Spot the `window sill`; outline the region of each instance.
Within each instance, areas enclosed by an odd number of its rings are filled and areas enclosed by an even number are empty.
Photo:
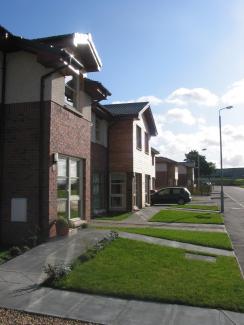
[[[136,147],[137,150],[142,151],[142,148],[138,147]]]
[[[83,117],[83,114],[80,112],[75,108],[67,104],[64,104],[63,108],[64,106],[64,110],[65,109],[79,116],[79,117]]]

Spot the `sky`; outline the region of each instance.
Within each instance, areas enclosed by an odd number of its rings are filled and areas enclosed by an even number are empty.
[[[90,78],[100,81],[112,94],[105,103],[135,101],[149,101],[154,115],[159,135],[152,139],[152,145],[159,150],[161,155],[181,162],[189,150],[196,150],[219,167],[219,143],[218,110],[230,105],[234,108],[230,110],[222,110],[223,160],[224,167],[244,167],[244,0],[206,0],[202,1],[190,0],[153,0],[149,1],[137,0],[95,0],[91,1],[73,0],[68,1],[58,0],[47,1],[19,0],[1,2],[0,24],[13,33],[28,38],[35,38],[77,32],[85,33],[90,31],[104,67],[100,72],[89,74]]]

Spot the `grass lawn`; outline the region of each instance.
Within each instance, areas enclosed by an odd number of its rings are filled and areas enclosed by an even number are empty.
[[[97,254],[95,258],[83,263],[78,261],[74,264],[73,269],[70,274],[60,279],[53,283],[53,287],[96,294],[153,301],[217,308],[244,312],[244,282],[242,278],[235,258],[219,256],[214,263],[203,261],[186,259],[184,250],[166,247],[162,247],[142,242],[119,238]]]
[[[96,215],[95,219],[100,220],[107,220],[120,221],[128,218],[128,217],[133,213],[129,212],[124,213],[126,212],[122,213],[115,213],[107,215],[97,216]]]
[[[190,204],[186,204],[182,206],[177,205],[176,207],[178,208],[182,208],[193,209],[206,210],[219,211],[219,209],[217,205],[198,205]]]
[[[6,249],[1,249],[0,247],[0,264],[4,263],[8,258],[9,260],[10,254],[9,256],[9,251]]]
[[[215,212],[206,212],[175,210],[161,210],[152,217],[149,221],[154,222],[158,222],[177,223],[175,222],[182,223],[186,223],[205,224],[223,224],[223,220],[220,214]]]
[[[109,228],[112,230],[119,231],[138,234],[159,238],[174,240],[181,242],[194,244],[197,245],[217,248],[229,250],[233,250],[232,249],[231,243],[227,234],[225,233],[212,232],[194,231],[183,230],[167,229],[148,228],[116,227]]]

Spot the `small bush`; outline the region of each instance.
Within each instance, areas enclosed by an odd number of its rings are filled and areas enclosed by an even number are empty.
[[[115,231],[110,231],[109,235],[105,237],[93,246],[92,248],[88,249],[86,253],[82,254],[79,258],[80,261],[84,262],[89,260],[95,257],[98,252],[102,250],[110,243],[114,240],[118,238],[118,233]]]
[[[48,264],[48,265],[44,267],[44,272],[48,275],[49,281],[53,281],[58,279],[59,278],[63,276],[66,276],[71,270],[71,266],[69,265],[54,265]]]
[[[14,246],[9,249],[9,253],[11,257],[15,257],[21,254],[22,253],[21,249],[17,246]]]

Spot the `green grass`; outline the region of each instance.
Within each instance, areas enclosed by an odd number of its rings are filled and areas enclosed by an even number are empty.
[[[183,304],[197,306],[226,309],[236,311],[244,312],[244,282],[242,278],[235,258],[222,256],[216,257],[216,263],[186,259],[184,250],[166,247],[162,247],[142,242],[119,238],[97,254],[96,257],[84,263],[78,261],[74,264],[73,269],[69,275],[60,279],[53,284],[53,287],[96,294],[169,303]]]
[[[228,236],[226,233],[211,232],[195,231],[184,230],[166,229],[149,228],[115,227],[110,227],[109,229],[117,231],[132,233],[144,235],[159,238],[178,241],[180,242],[189,243],[197,245],[217,248],[229,250],[232,250],[232,246]]]
[[[179,206],[179,205],[175,207],[180,208],[195,209],[204,210],[219,211],[219,209],[217,205],[203,205],[185,204],[187,205]]]
[[[149,221],[154,222],[178,223],[186,223],[205,224],[223,224],[223,220],[220,214],[215,212],[206,212],[175,210],[161,210],[152,217]]]
[[[96,215],[95,219],[100,220],[105,220],[120,221],[128,218],[132,213],[130,212],[126,212],[121,213],[115,213],[107,215],[97,216]]]
[[[1,249],[0,247],[0,264],[4,263],[4,262],[10,258],[9,251],[6,249]]]

